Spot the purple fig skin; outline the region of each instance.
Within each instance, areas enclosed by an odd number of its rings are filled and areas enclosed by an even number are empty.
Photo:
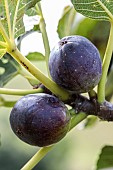
[[[81,36],[76,35],[74,36],[69,36],[65,37],[59,41],[55,47],[52,50],[50,54],[49,65],[50,74],[53,80],[54,81],[60,86],[66,90],[72,92],[73,94],[73,92],[78,94],[90,91],[92,89],[99,83],[102,72],[102,65],[100,55],[97,48],[87,39],[86,38]]]
[[[18,101],[17,102],[11,112],[10,117],[10,121],[11,127],[14,133],[23,141],[31,145],[37,146],[41,147],[50,145],[55,143],[59,141],[65,136],[69,129],[70,121],[70,115],[67,108],[66,107],[63,102],[62,103],[59,99],[54,96],[48,94],[44,94],[40,93],[41,94],[33,94],[27,95],[23,97]]]

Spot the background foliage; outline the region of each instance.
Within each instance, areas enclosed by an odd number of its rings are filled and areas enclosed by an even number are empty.
[[[91,118],[83,122],[75,129],[63,140],[52,150],[50,154],[43,159],[34,169],[55,170],[62,169],[69,170],[90,170],[96,167],[96,163],[99,158],[100,150],[104,145],[113,145],[113,137],[112,133],[113,123],[101,122],[97,119],[95,117]],[[64,8],[60,13],[58,20],[54,17],[55,23],[52,20],[52,24],[47,25],[47,30],[54,25],[56,25],[55,35],[57,31],[57,40],[54,41],[54,36],[49,39],[53,39],[51,44],[51,48],[54,46],[58,39],[68,35],[77,34],[84,36],[91,40],[95,44],[99,50],[101,54],[102,60],[105,50],[109,33],[110,25],[108,21],[104,21],[92,20],[84,17],[75,12],[74,8],[69,5],[67,6],[63,6]],[[26,144],[21,141],[15,136],[11,130],[9,123],[9,114],[12,108],[0,107],[0,132],[1,136],[0,157],[0,169],[5,170],[11,170],[20,169],[23,164],[28,161],[31,156],[37,151],[37,147],[33,147]],[[0,61],[0,87],[16,88],[20,88],[27,89],[32,88],[32,86],[38,82],[28,78],[30,77],[28,73],[26,77],[26,71],[19,66],[7,53]],[[45,65],[43,50],[31,52],[29,48],[29,54],[25,56],[30,60],[39,68],[46,74],[47,72]],[[21,48],[22,43],[26,37],[35,33],[39,36],[42,35],[37,21],[37,25],[34,25],[30,32],[23,37],[19,37],[18,42],[19,47]],[[113,80],[112,76],[113,72],[111,66],[111,71],[108,76],[108,80],[106,86],[106,96],[112,103],[112,93],[107,90]],[[2,105],[2,99],[6,101],[17,101],[20,97],[9,96],[5,95],[0,95],[0,105]],[[32,43],[31,39],[29,39],[29,42],[25,41],[25,45],[23,49],[28,48],[28,44]],[[48,6],[54,6],[54,2],[48,1]],[[108,20],[108,16],[105,12],[102,18]],[[98,169],[101,168],[102,163],[101,159],[98,163]],[[30,10],[28,15],[34,15],[34,11]],[[43,42],[35,39],[35,45],[37,41],[37,45]],[[22,33],[26,30],[22,27],[21,32]],[[107,153],[106,147],[104,150],[105,154]],[[3,11],[3,6],[1,6],[0,10]],[[77,4],[78,11],[81,10]],[[85,6],[86,10],[88,10],[88,6]],[[53,14],[54,14],[54,9],[51,9]],[[98,19],[98,14],[94,16]],[[23,21],[21,20],[21,26],[23,25]],[[20,32],[15,34],[16,36],[20,34]],[[105,166],[102,168],[109,167],[109,165]],[[75,0],[74,3],[76,5],[77,2]],[[29,8],[30,3],[27,7]],[[41,4],[44,5],[44,2]],[[59,7],[56,9],[59,10]],[[103,157],[101,154],[101,158]],[[111,64],[112,67],[112,61]]]

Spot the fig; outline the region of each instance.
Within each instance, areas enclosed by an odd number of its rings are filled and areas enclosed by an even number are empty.
[[[10,115],[10,121],[11,127],[13,131],[17,136],[19,138],[23,141],[31,145],[37,146],[41,147],[50,145],[55,143],[61,140],[67,133],[69,129],[70,121],[70,115],[67,108],[63,102],[61,101],[56,97],[52,95],[41,93],[37,94],[30,94],[25,96],[18,100],[14,107],[13,108]]]
[[[100,56],[98,49],[94,46],[92,42],[91,42],[86,38],[82,36],[76,35],[74,36],[68,36],[61,39],[52,50],[50,54],[49,65],[50,74],[54,82],[55,82],[60,86],[66,90],[72,93],[76,93],[78,94],[88,92],[94,88],[99,82],[101,77],[102,71],[102,64]]]

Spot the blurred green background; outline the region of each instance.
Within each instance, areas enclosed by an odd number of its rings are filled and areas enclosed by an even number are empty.
[[[55,146],[52,151],[50,151],[46,157],[33,169],[35,170],[95,170],[95,166],[102,147],[105,145],[113,145],[113,135],[112,131],[113,127],[113,123],[108,122],[104,122],[98,119],[95,125],[91,127],[84,128],[85,121],[81,122],[78,126],[68,133],[66,137]],[[0,137],[1,141],[0,150],[0,170],[18,170],[37,152],[40,148],[29,145],[21,141],[16,137],[12,131],[10,126],[9,119],[11,108],[0,107]],[[105,51],[106,46],[109,32],[109,22],[99,22],[92,20],[87,19],[83,19],[79,23],[77,19],[75,23],[74,22],[76,16],[75,12],[73,20],[74,26],[69,28],[71,29],[65,32],[68,21],[70,21],[70,12],[74,9],[67,7],[64,11],[63,15],[59,23],[57,39],[58,41],[58,34],[61,39],[64,35],[76,34],[83,35],[92,41],[96,45],[100,52],[102,58]],[[30,85],[26,79],[19,75],[18,75],[8,83],[5,87],[9,88],[24,89],[31,89]],[[40,69],[46,74],[46,67],[44,62],[39,61],[34,63]],[[31,45],[33,47],[36,42],[33,44],[29,44],[33,41],[27,39],[28,43],[26,46],[26,40],[24,43],[24,47],[21,48],[23,54],[26,53],[25,46],[28,50]],[[53,32],[50,29],[49,34],[50,44],[52,48],[57,41],[54,39]],[[19,99],[19,96],[15,97],[15,96],[2,95],[5,99],[9,101],[9,100],[14,101]],[[56,25],[52,22],[54,29],[56,29]],[[48,31],[52,25],[47,26]],[[48,11],[44,11],[45,17]],[[56,10],[57,14],[57,8],[55,4]],[[46,6],[52,1],[47,4],[45,2]],[[61,15],[61,10],[59,15]],[[58,18],[56,18],[57,23]],[[53,15],[49,14],[53,17]],[[54,22],[54,17],[53,20]],[[42,49],[43,51],[43,46]]]

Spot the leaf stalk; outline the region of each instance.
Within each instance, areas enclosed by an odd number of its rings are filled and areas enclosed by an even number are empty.
[[[37,14],[39,11],[40,15],[40,20],[39,24],[40,30],[42,34],[43,41],[45,50],[45,56],[47,71],[49,76],[50,76],[49,69],[48,65],[49,66],[48,62],[49,62],[50,48],[48,37],[46,29],[46,26],[43,14],[40,2],[37,4],[36,3],[36,8]]]
[[[111,26],[110,33],[107,46],[104,57],[103,61],[102,74],[100,82],[98,86],[98,101],[99,103],[103,103],[105,99],[105,87],[107,76],[107,74],[110,62],[112,56],[113,48],[113,22],[111,22]]]
[[[41,88],[28,90],[30,89],[27,90],[21,89],[10,89],[4,88],[0,88],[0,94],[13,95],[17,95],[21,96],[29,94],[38,93],[42,93],[43,91],[43,89]]]
[[[7,49],[7,52],[21,65],[28,71],[36,78],[47,88],[53,93],[57,96],[62,100],[67,100],[69,97],[69,93],[60,87],[54,82],[49,78],[47,77],[35,66],[25,57],[23,56],[17,48],[13,51],[12,51],[9,49],[11,48]]]

